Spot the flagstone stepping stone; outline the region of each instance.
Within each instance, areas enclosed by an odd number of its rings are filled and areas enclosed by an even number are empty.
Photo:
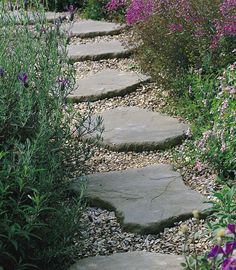
[[[99,256],[83,259],[77,263],[72,266],[69,270],[182,270],[180,263],[185,260],[180,256],[174,255],[169,255],[139,251],[134,252],[119,253],[108,256]]]
[[[102,71],[92,75],[86,77],[77,81],[75,89],[69,96],[69,99],[76,101],[94,101],[106,98],[117,96],[121,96],[129,93],[135,90],[142,83],[144,83],[151,79],[149,77],[138,73],[132,72],[128,72],[110,69],[106,69]]]
[[[137,151],[135,152],[161,149],[165,149],[180,144],[189,126],[180,122],[178,119],[158,113],[134,107],[118,107],[118,108],[107,110],[101,113],[94,115],[94,119],[99,116],[103,118],[103,124],[105,129],[102,135],[103,139],[101,143],[104,147],[117,151]]]
[[[178,172],[174,171],[172,166],[168,164],[158,164],[140,168],[134,168],[121,171],[114,171],[103,173],[97,173],[86,176],[88,181],[87,192],[87,196],[92,206],[104,208],[115,211],[118,219],[122,226],[125,230],[141,234],[157,234],[165,228],[173,226],[175,222],[182,221],[187,219],[192,216],[192,211],[197,210],[201,211],[207,208],[207,204],[202,203],[207,199],[202,195],[186,186],[183,181],[181,176]],[[80,187],[80,180],[72,184],[72,190],[78,191]]]
[[[68,46],[68,55],[71,60],[76,61],[93,60],[97,60],[115,58],[123,58],[127,57],[131,54],[132,50],[133,49],[127,48],[126,48],[122,45],[120,41],[116,40],[111,40],[113,41],[103,42],[98,42],[83,44],[73,44]]]
[[[83,38],[91,38],[96,36],[113,35],[119,34],[121,31],[126,26],[123,26],[119,24],[101,21],[87,20],[81,20],[83,21],[76,22],[70,27],[69,25],[65,25],[65,29],[69,29],[70,35],[71,37],[76,36]]]
[[[61,20],[65,19],[65,14],[52,12],[45,12],[45,16],[48,22],[53,22],[58,19],[62,19]],[[22,22],[22,19],[26,18],[23,16],[24,12],[16,10],[9,13],[10,18],[14,19],[15,20],[17,24]],[[27,11],[29,12],[25,12],[25,14],[30,22],[31,23],[35,23],[35,22],[39,16],[40,13],[36,12],[31,12]],[[9,19],[9,17],[7,16],[5,16],[7,22]],[[42,16],[41,14],[40,16]]]

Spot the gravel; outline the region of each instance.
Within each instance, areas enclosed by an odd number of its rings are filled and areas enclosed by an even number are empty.
[[[82,237],[86,239],[83,241],[78,236],[75,240],[77,245],[81,245],[81,240],[84,244],[83,250],[77,254],[79,258],[98,255],[107,255],[118,252],[123,252],[143,250],[171,254],[183,254],[183,247],[185,240],[185,236],[180,231],[180,225],[185,224],[189,227],[188,242],[189,240],[192,253],[195,244],[197,252],[201,253],[210,248],[211,244],[209,240],[210,234],[207,230],[204,220],[200,220],[199,224],[193,219],[177,223],[171,228],[166,228],[164,232],[157,235],[140,235],[124,232],[116,218],[115,213],[97,208],[88,207],[83,215],[82,222],[86,224],[86,228],[82,233]],[[184,154],[186,141],[182,145],[170,150],[162,151],[154,151],[138,153],[130,152],[125,153],[121,152],[117,153],[103,148],[97,148],[94,157],[87,164],[87,169],[86,174],[97,172],[104,172],[116,170],[124,170],[128,168],[141,167],[157,163],[166,163],[181,164]],[[74,107],[82,112],[90,109],[95,113],[120,106],[134,106],[147,109],[154,111],[160,111],[166,104],[166,97],[167,93],[161,91],[156,83],[152,82],[141,86],[134,92],[123,97],[117,97],[98,101],[91,103],[84,103],[74,104]],[[216,187],[214,181],[215,174],[206,166],[200,170],[189,166],[182,167],[177,164],[176,168],[181,174],[186,185],[209,197],[211,193]],[[77,78],[82,78],[87,75],[96,73],[106,68],[118,69],[124,71],[141,71],[132,57],[128,59],[114,59],[108,60],[79,62],[75,63]],[[128,33],[125,32],[118,36],[99,37],[91,39],[72,38],[71,42],[82,43],[109,40],[116,38],[120,40],[124,40],[128,38]],[[199,239],[193,240],[193,232],[198,231]],[[174,158],[173,152],[180,153],[176,161]]]
[[[121,106],[133,106],[154,111],[157,111],[166,104],[164,99],[159,99],[157,103],[157,98],[156,94],[158,90],[158,88],[155,83],[148,83],[148,84],[138,87],[136,91],[123,97],[115,97],[113,98],[100,100],[92,103],[85,102],[77,104],[74,105],[75,108],[81,110],[81,111],[85,111],[89,109],[92,110],[93,113],[97,113],[101,112],[105,110],[112,109]]]
[[[130,34],[128,31],[124,31],[121,34],[117,35],[98,36],[97,37],[89,38],[72,37],[70,40],[70,44],[84,44],[91,43],[104,42],[108,42],[114,40],[119,40],[123,45],[128,46],[129,46],[127,41],[129,40]]]
[[[189,227],[189,232],[187,236],[187,242],[189,246],[188,250],[193,253],[195,247],[197,252],[200,253],[209,249],[211,245],[206,239],[211,236],[210,235],[205,226],[203,220],[199,220],[199,225],[194,218],[183,222],[179,222],[172,228],[166,228],[165,231],[157,235],[138,235],[133,233],[123,232],[115,216],[115,212],[110,212],[106,210],[102,210],[97,208],[88,208],[86,212],[83,215],[83,222],[87,225],[85,230],[81,232],[82,236],[76,239],[76,243],[79,245],[84,237],[83,248],[77,255],[80,258],[99,255],[108,255],[119,252],[140,251],[145,251],[169,254],[183,254],[183,247],[185,240],[185,235],[180,231],[181,225],[185,224]],[[194,238],[194,233],[198,232],[198,237]]]
[[[96,73],[104,69],[108,69],[108,68],[112,69],[116,69],[122,71],[139,71],[139,69],[133,58],[131,57],[132,58],[120,59],[114,59],[95,61],[90,61],[77,62],[74,64],[76,69],[76,75],[77,79],[82,78],[87,75],[95,74]]]

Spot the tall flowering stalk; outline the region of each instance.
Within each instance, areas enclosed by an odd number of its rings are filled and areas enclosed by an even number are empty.
[[[218,93],[215,98],[213,102],[212,115],[214,115],[214,124],[212,129],[207,131],[203,134],[202,139],[198,142],[198,146],[201,147],[201,154],[206,160],[210,159],[217,169],[221,172],[226,176],[228,175],[232,178],[236,177],[236,172],[235,174],[236,167],[235,163],[236,141],[236,125],[235,127],[236,119],[236,62],[228,67],[218,79],[220,84],[219,86]]]

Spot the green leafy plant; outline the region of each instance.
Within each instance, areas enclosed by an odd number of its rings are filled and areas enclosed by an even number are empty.
[[[200,0],[194,1],[189,0],[177,1],[160,1],[154,1],[154,7],[153,15],[137,24],[135,28],[138,42],[141,38],[142,44],[138,51],[137,58],[140,62],[142,67],[167,88],[175,90],[173,84],[187,73],[190,68],[197,69],[202,69],[204,73],[209,73],[217,70],[221,68],[235,60],[234,49],[235,33],[225,31],[230,29],[232,17],[236,6],[226,6],[227,2],[217,0],[204,2]],[[137,3],[134,7],[134,14],[138,4],[144,1],[132,1]],[[225,26],[223,31],[220,26]],[[140,11],[142,15],[141,7]]]
[[[81,10],[82,10],[82,13],[85,18],[97,20],[103,20],[116,21],[122,23],[124,22],[124,13],[125,11],[123,7],[122,7],[115,11],[114,12],[110,11],[108,6],[109,0],[85,0],[84,4]]]
[[[212,208],[210,208],[205,212],[210,212],[207,223],[209,229],[212,233],[214,239],[209,239],[216,243],[209,252],[205,252],[201,255],[197,254],[194,244],[193,247],[193,251],[187,248],[189,241],[189,235],[188,228],[182,228],[182,231],[185,235],[185,246],[184,250],[185,258],[185,262],[181,264],[183,270],[199,270],[197,269],[206,270],[231,270],[235,266],[236,260],[234,254],[236,247],[236,191],[235,187],[230,188],[225,186],[223,189],[213,194],[213,198],[209,201],[212,205]],[[191,240],[193,244],[198,237],[198,228],[197,226],[195,231]],[[199,217],[195,210],[195,220],[197,224]]]
[[[218,170],[222,178],[229,179],[236,179],[235,169],[236,171],[236,162],[235,153],[236,149],[235,126],[236,118],[235,114],[236,108],[236,64],[233,64],[228,67],[218,79],[220,81],[219,85],[217,89],[217,94],[212,101],[212,108],[210,112],[212,115],[213,124],[210,130],[205,131],[201,139],[197,144],[197,145],[201,147],[201,154],[204,159],[210,161]]]
[[[55,11],[66,11],[70,5],[73,5],[74,7],[81,8],[84,4],[84,0],[43,0],[44,6],[50,10]]]
[[[236,189],[235,187],[231,187],[225,186],[220,191],[216,192],[213,194],[214,198],[209,202],[212,206],[212,214],[210,215],[208,225],[211,230],[216,230],[220,228],[225,227],[229,224],[236,223]]]
[[[86,0],[83,10],[83,14],[85,18],[88,18],[96,20],[107,19],[109,16],[109,14],[106,8],[106,6],[108,2],[108,0]]]

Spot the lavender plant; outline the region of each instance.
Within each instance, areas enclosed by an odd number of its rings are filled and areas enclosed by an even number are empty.
[[[57,31],[61,24],[51,25],[46,22],[42,6],[38,1],[31,2],[38,10],[37,15],[34,19],[35,25],[31,25],[28,17],[23,8],[19,9],[19,16],[15,17],[4,1],[0,8],[0,109],[0,268],[8,270],[17,269],[66,269],[66,262],[71,263],[74,252],[74,235],[79,234],[82,205],[81,206],[82,193],[76,198],[69,197],[68,189],[71,179],[82,174],[85,167],[85,162],[93,155],[93,147],[97,141],[89,140],[87,135],[94,131],[98,132],[97,128],[101,123],[91,121],[90,112],[83,114],[75,110],[72,104],[66,103],[67,95],[74,89],[75,79],[75,70],[68,60],[66,46],[67,37],[61,30]]]

